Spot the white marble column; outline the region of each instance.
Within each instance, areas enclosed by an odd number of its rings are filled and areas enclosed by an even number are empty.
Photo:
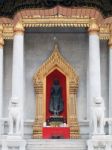
[[[88,99],[87,104],[87,111],[88,109],[87,115],[89,120],[89,124],[90,130],[89,128],[90,137],[94,129],[93,124],[92,118],[93,116],[91,112],[92,110],[93,105],[94,107],[94,99],[97,97],[101,97],[101,85],[100,68],[100,44],[98,32],[99,32],[99,28],[97,24],[95,19],[91,19],[90,23],[89,32],[89,50],[88,67],[88,77],[87,90],[88,94],[87,92]]]
[[[2,34],[3,28],[2,24],[1,26],[0,24],[0,119],[2,118],[3,104],[3,48],[4,42]],[[2,121],[0,120],[0,136],[2,133]]]
[[[12,101],[18,100],[18,102],[21,107],[22,111],[21,112],[23,116],[23,112],[24,98],[24,28],[21,22],[19,22],[15,25],[14,29],[14,33],[13,50],[13,59],[12,76]]]
[[[88,68],[88,91],[87,89],[88,93],[88,119],[90,116],[91,107],[93,104],[93,99],[96,97],[101,97],[101,85],[100,68],[100,48],[99,37],[98,33],[99,29],[98,25],[96,23],[95,19],[91,19],[89,30],[89,59],[88,63],[89,61]]]
[[[112,32],[111,35],[109,39],[108,46],[109,44],[109,117],[112,118]],[[110,123],[109,130],[109,134],[112,134],[112,126]]]
[[[15,97],[19,98],[19,100],[21,103],[22,104],[24,100],[24,29],[22,23],[19,22],[15,25],[14,30],[14,34],[13,49],[13,62],[12,77],[12,98],[14,97],[15,99]]]

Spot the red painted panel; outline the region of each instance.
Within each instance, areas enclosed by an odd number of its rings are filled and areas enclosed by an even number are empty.
[[[62,89],[62,98],[64,102],[64,110],[61,114],[60,112],[60,116],[63,116],[66,120],[67,114],[66,99],[66,79],[65,75],[61,73],[61,72],[56,69],[57,70],[55,70],[49,74],[46,78],[46,119],[48,119],[51,115],[52,117],[52,113],[49,111],[50,97],[51,88],[53,84],[54,79],[58,79]]]
[[[68,127],[44,127],[42,131],[43,135],[42,133],[43,139],[49,139],[54,136],[54,137],[58,136],[57,137],[59,136],[64,138],[65,139],[70,139],[70,128]]]

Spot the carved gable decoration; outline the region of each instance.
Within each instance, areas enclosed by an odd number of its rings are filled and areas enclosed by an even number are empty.
[[[76,73],[72,66],[67,62],[61,54],[59,50],[57,45],[55,45],[53,52],[50,57],[46,60],[35,74],[33,78],[34,82],[34,83],[38,83],[37,82],[42,80],[43,78],[44,77],[48,75],[49,73],[50,72],[56,69],[57,69],[64,73],[66,75],[64,76],[69,76],[70,81],[74,81],[74,84],[77,85],[78,85],[79,78]]]

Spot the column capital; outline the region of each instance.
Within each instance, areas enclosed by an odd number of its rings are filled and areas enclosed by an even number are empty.
[[[18,21],[14,27],[14,31],[15,35],[18,34],[23,34],[24,30],[24,29],[23,25],[21,21],[19,21],[19,23]]]
[[[97,23],[95,18],[91,18],[90,21],[90,25],[88,30],[90,34],[97,34],[99,31],[99,27]]]
[[[2,48],[4,44],[3,33],[3,26],[4,25],[0,24],[0,48]]]
[[[3,30],[3,26],[4,25],[0,24],[0,34],[2,34]]]

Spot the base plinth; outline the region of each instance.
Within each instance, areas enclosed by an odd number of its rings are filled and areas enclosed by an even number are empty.
[[[65,118],[64,120],[63,116],[50,116],[49,120],[48,118],[47,121],[47,126],[56,127],[62,126],[65,122]]]
[[[43,139],[70,139],[70,128],[68,127],[44,127],[42,131],[43,137]]]
[[[14,149],[18,147],[19,149],[20,150],[25,150],[26,146],[26,141],[23,139],[6,139],[2,140],[2,150],[8,150],[9,146],[11,149]]]
[[[22,140],[22,136],[18,135],[8,135],[7,138],[9,140]]]

